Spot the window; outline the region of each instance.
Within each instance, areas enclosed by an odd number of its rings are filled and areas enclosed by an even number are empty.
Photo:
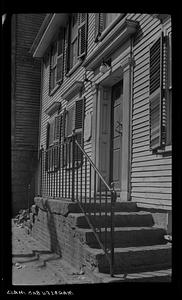
[[[172,116],[171,109],[172,96],[171,69],[171,34],[166,35],[162,32],[161,36],[156,40],[150,48],[150,52],[149,56],[150,62],[149,79],[149,83],[150,123],[150,149],[153,150],[161,149],[171,144],[171,120]]]
[[[61,114],[57,116],[47,124],[47,130],[46,153],[46,171],[57,171],[59,167],[72,167],[72,139],[71,139],[73,131],[75,129],[76,139],[80,145],[82,145],[83,133],[84,111],[84,98],[78,98],[75,102],[71,107],[66,110]],[[82,154],[78,147],[76,147],[75,156],[76,163],[80,163],[82,158]],[[60,146],[59,148],[58,143]]]
[[[120,13],[96,13],[95,16],[95,41],[99,41],[98,40],[103,31],[107,28],[112,24],[113,24],[116,19],[120,16],[122,17],[124,15]]]
[[[75,66],[80,60],[80,59],[84,57],[86,53],[87,35],[87,14],[85,13],[73,13],[75,14],[71,14],[71,15],[67,29],[67,72]]]
[[[60,159],[59,151],[58,142],[63,142],[64,140],[65,126],[64,128],[65,120],[65,112],[63,112],[63,113],[55,117],[54,119],[47,123],[47,131],[46,150],[46,170],[49,171],[54,171],[58,170],[59,166],[59,157]]]
[[[73,132],[74,129],[76,136],[77,143],[78,142],[82,147],[83,133],[84,111],[84,98],[80,98],[75,101],[74,105],[67,109],[66,117],[65,132],[65,136],[67,139],[68,142]],[[75,154],[75,159],[77,163],[81,162],[82,156],[81,150],[79,150],[78,146],[74,149],[76,149]],[[68,156],[69,156],[69,158],[72,162],[72,151],[71,154],[69,155],[64,155],[67,156],[66,163],[64,164],[69,164],[68,160]],[[72,150],[72,146],[71,149]]]
[[[58,84],[62,82],[63,78],[64,59],[64,31],[62,28],[59,32],[59,33],[56,38],[56,39],[52,45],[51,49],[50,66],[50,92],[55,89],[55,88]]]

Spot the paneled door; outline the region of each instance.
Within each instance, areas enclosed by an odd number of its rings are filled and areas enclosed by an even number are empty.
[[[111,101],[111,138],[110,159],[110,182],[114,182],[114,185],[115,189],[119,191],[121,188],[121,170],[122,164],[121,160],[122,156],[121,154],[122,148],[122,132],[123,108],[122,110],[123,104],[123,79],[116,84],[112,86]]]

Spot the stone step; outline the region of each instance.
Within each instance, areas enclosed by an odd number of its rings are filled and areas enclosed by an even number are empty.
[[[161,270],[164,268],[171,268],[171,244],[166,244],[164,245],[157,245],[147,246],[133,247],[119,248],[115,248],[115,257],[114,274],[124,274],[134,272],[139,272]],[[86,259],[85,263],[87,270],[89,267],[93,271],[104,273],[110,273],[110,268],[109,263],[107,258],[102,249],[95,249],[85,246],[84,248]]]
[[[131,227],[140,226],[153,226],[154,222],[153,218],[151,214],[147,212],[116,212],[114,215],[114,222],[113,222],[115,227],[128,227],[133,226]],[[88,216],[91,223],[92,223],[94,227],[99,228],[105,227],[109,227],[111,223],[111,215],[110,213],[104,214],[106,213],[98,213],[96,214],[92,213]],[[67,219],[69,223],[72,227],[89,228],[91,228],[90,227],[84,214],[82,213],[70,213],[67,218]]]
[[[92,198],[90,204],[88,198],[86,203],[85,204],[84,199],[82,199],[82,203],[80,203],[80,205],[77,203],[75,203],[69,206],[69,212],[74,213],[80,213],[82,212],[82,208],[86,213],[93,212],[107,212],[111,211],[111,203],[109,200],[106,205],[105,200],[104,201],[100,203],[99,199],[97,199],[97,202],[94,202],[94,198],[93,200]],[[139,211],[138,207],[137,207],[136,203],[132,202],[115,202],[113,206],[113,210],[116,212],[135,212]]]
[[[87,269],[85,269],[85,274],[86,272],[91,279],[92,279],[93,283],[109,283],[138,282],[171,282],[172,278],[172,272],[171,268],[163,268],[163,269],[151,271],[137,272],[128,273],[122,274],[114,274],[113,278],[112,276],[111,278],[110,274],[103,273],[93,272]]]
[[[159,244],[165,244],[167,243],[165,239],[164,238],[165,233],[166,235],[166,230],[162,228],[154,227],[116,227],[114,231],[114,246],[117,247],[143,246]],[[76,234],[79,239],[82,243],[84,243],[93,248],[100,248],[100,246],[92,230],[88,229],[79,228],[77,229],[76,230]],[[107,228],[107,231],[105,231],[105,228],[101,228],[101,229],[98,233],[99,238],[103,244],[110,245],[111,237],[111,233],[110,228]]]
[[[71,202],[70,200],[62,199],[56,200],[58,199],[48,199],[40,197],[36,197],[34,198],[35,204],[32,208],[32,212],[36,215],[36,208],[37,206],[41,208],[43,210],[48,210],[52,213],[60,214],[64,216],[66,216],[70,213],[81,213],[82,211],[79,204],[75,201],[76,202]],[[91,203],[89,203],[89,199],[87,199],[87,203],[85,203],[85,199],[83,197],[81,205],[85,212],[100,212],[110,211],[111,209],[111,203],[109,197],[108,200],[107,207],[105,204],[105,199],[102,199],[101,205],[99,200],[98,198],[95,204],[93,197],[91,200]],[[134,212],[139,210],[136,203],[134,202],[115,202],[114,206],[113,207],[114,211],[118,212],[119,211]]]

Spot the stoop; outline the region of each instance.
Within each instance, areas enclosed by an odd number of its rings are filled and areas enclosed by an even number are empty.
[[[137,206],[135,202],[116,202],[114,207],[115,213],[114,220],[115,230],[114,234],[115,256],[114,272],[116,281],[170,281],[171,255],[171,244],[166,242],[164,238],[166,230],[156,226],[151,213],[142,211]],[[55,200],[36,196],[35,200],[36,210],[34,209],[34,220],[32,232],[33,236],[45,245],[58,254],[75,268],[79,270],[83,270],[97,282],[104,282],[109,277],[109,263],[103,251],[99,246],[95,236],[89,226],[85,217],[77,203],[64,200]],[[101,210],[87,204],[83,204],[85,210],[89,210],[92,224],[101,225],[101,240],[104,239],[104,228],[108,227],[107,234],[107,239],[110,240],[109,221],[109,214],[105,215],[105,205],[101,206]]]

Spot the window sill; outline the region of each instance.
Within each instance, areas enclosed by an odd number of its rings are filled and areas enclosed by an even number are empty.
[[[72,75],[78,68],[82,63],[83,59],[84,58],[81,59],[70,69],[68,73],[66,73],[66,77],[68,77]]]
[[[167,145],[169,146],[166,146],[162,149],[160,149],[156,150],[156,154],[162,154],[170,152],[172,152],[172,145]]]

